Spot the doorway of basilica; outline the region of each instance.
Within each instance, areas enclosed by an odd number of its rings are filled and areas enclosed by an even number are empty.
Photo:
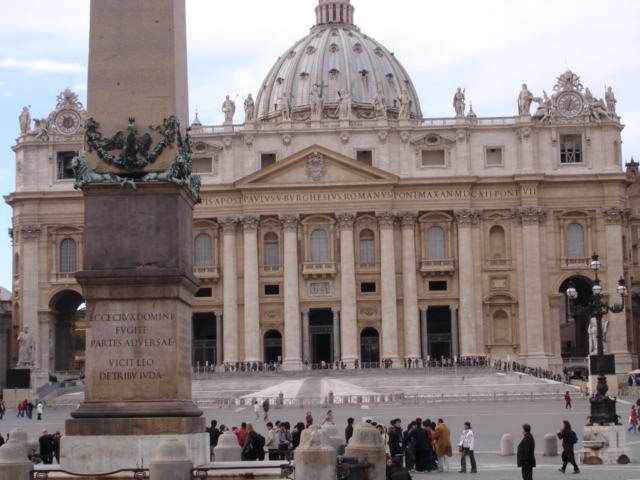
[[[311,364],[317,364],[324,362],[329,363],[333,362],[333,311],[329,308],[322,308],[318,309],[311,309],[309,313],[309,329],[311,352]]]
[[[452,343],[451,320],[451,311],[449,306],[429,306],[427,310],[427,323],[428,355],[435,360],[439,360],[442,358],[452,358]]]
[[[379,338],[379,333],[375,328],[369,327],[362,330],[360,337],[362,368],[377,367],[380,361]]]
[[[276,330],[270,330],[265,333],[263,341],[264,349],[264,363],[280,363],[282,360],[282,336],[280,332]]]
[[[192,315],[193,337],[193,347],[192,362],[193,366],[203,366],[212,365],[217,363],[216,340],[216,324],[217,320],[215,314],[211,313],[195,313]]]
[[[561,356],[565,359],[578,358],[583,359],[589,355],[589,339],[588,332],[589,320],[588,315],[580,312],[574,314],[569,307],[569,303],[566,295],[566,291],[571,281],[578,292],[578,297],[575,301],[576,306],[584,306],[590,303],[592,298],[592,283],[587,278],[579,276],[574,276],[565,280],[560,287],[559,292],[562,296],[560,308],[560,328]]]

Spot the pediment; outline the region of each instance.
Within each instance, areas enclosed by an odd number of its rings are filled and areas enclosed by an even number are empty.
[[[249,188],[275,186],[317,186],[338,185],[383,184],[395,183],[399,180],[397,176],[383,170],[368,165],[318,145],[312,145],[268,167],[258,171],[238,180],[234,185],[238,188]]]

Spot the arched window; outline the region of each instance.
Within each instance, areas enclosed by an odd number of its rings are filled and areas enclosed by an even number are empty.
[[[427,259],[431,261],[445,260],[445,232],[440,226],[432,226],[427,231]]]
[[[195,260],[194,262],[196,267],[213,267],[213,248],[212,239],[210,235],[203,233],[196,236],[194,242]]]
[[[495,226],[491,227],[489,231],[489,240],[490,258],[499,259],[506,258],[506,246],[505,233],[504,229],[500,226]]]
[[[310,237],[310,262],[328,262],[329,258],[329,253],[328,234],[326,230],[318,228],[312,231]]]
[[[76,242],[70,238],[66,238],[61,241],[60,245],[59,254],[59,273],[70,273],[76,271]]]
[[[264,267],[273,268],[278,268],[280,264],[279,255],[279,240],[277,234],[273,232],[268,232],[264,237]]]
[[[566,229],[566,250],[567,258],[574,259],[581,258],[585,258],[585,248],[584,229],[582,225],[578,223],[570,223]]]
[[[359,238],[360,244],[360,266],[373,266],[375,263],[375,252],[374,233],[370,229],[365,229],[360,232]]]

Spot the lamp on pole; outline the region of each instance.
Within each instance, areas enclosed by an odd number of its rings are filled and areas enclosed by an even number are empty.
[[[569,305],[572,312],[583,313],[596,320],[597,374],[598,375],[596,393],[590,398],[591,406],[589,420],[589,425],[597,424],[601,425],[614,424],[619,424],[619,417],[616,413],[616,399],[607,396],[608,387],[605,373],[603,331],[602,319],[608,312],[617,313],[624,311],[627,292],[624,279],[620,278],[616,289],[622,300],[621,304],[609,304],[603,301],[602,294],[602,286],[598,274],[601,264],[598,255],[594,253],[591,259],[590,268],[594,271],[595,277],[592,288],[593,296],[589,303],[583,306],[578,306],[573,303],[578,297],[578,291],[570,281],[566,293],[569,300]]]

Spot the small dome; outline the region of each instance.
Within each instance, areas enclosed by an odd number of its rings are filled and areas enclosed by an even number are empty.
[[[280,120],[285,105],[292,120],[305,120],[311,117],[315,97],[321,97],[321,111],[318,115],[324,118],[338,118],[338,108],[341,97],[351,98],[350,116],[354,118],[373,118],[377,116],[422,118],[420,104],[414,87],[406,71],[392,53],[375,40],[363,34],[353,23],[353,7],[348,0],[320,0],[316,10],[317,22],[308,35],[296,43],[279,58],[265,79],[256,99],[257,117],[260,121]],[[405,110],[400,109],[404,97]]]

